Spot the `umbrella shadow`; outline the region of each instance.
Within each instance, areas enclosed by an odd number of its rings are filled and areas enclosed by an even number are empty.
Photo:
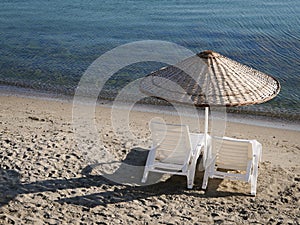
[[[99,165],[96,164],[88,166],[82,170],[83,177],[67,179],[55,179],[39,181],[30,183],[20,183],[20,174],[14,170],[10,170],[0,169],[0,207],[6,205],[18,195],[23,194],[46,192],[56,192],[60,190],[71,189],[97,187],[101,187],[101,192],[97,193],[55,200],[60,203],[68,203],[90,208],[95,207],[100,205],[104,206],[117,203],[128,202],[135,200],[142,200],[154,196],[181,194],[190,195],[201,198],[222,197],[237,195],[246,195],[242,193],[222,192],[215,191],[221,181],[215,180],[209,183],[207,192],[195,192],[195,190],[200,190],[203,174],[203,172],[196,171],[195,184],[193,191],[186,189],[186,176],[172,176],[164,181],[160,181],[162,174],[152,173],[149,174],[149,180],[153,183],[142,186],[137,186],[136,183],[140,182],[147,157],[148,151],[139,148],[135,148],[130,151],[119,168],[113,174],[97,175],[91,175],[91,171]],[[139,169],[131,170],[136,172],[125,175],[125,181],[128,177],[133,185],[126,184],[114,181],[125,173],[128,166],[139,167]]]

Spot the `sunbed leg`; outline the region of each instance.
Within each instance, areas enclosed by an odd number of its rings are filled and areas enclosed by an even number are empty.
[[[251,195],[255,196],[256,194],[257,183],[258,171],[258,158],[259,157],[255,156],[253,168],[253,173],[251,179]]]
[[[187,177],[187,181],[188,185],[187,184],[188,189],[192,189],[194,184],[195,169],[195,165],[193,168],[194,169],[189,170]]]
[[[192,189],[193,187],[193,179],[192,179],[187,176],[187,183],[188,183],[187,187],[188,189]]]
[[[148,177],[149,171],[146,171],[145,169],[142,180],[140,181],[143,183],[145,183],[146,182]]]
[[[205,170],[204,177],[203,178],[202,189],[206,189],[208,182],[208,170]]]
[[[251,195],[255,196],[256,194],[257,179],[257,176],[253,176],[251,182]]]

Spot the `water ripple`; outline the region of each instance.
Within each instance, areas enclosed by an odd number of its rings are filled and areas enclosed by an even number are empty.
[[[70,91],[76,86],[84,70],[100,55],[116,46],[133,41],[151,39],[170,41],[180,44],[196,52],[212,49],[273,76],[281,80],[282,90],[278,97],[266,104],[253,107],[259,111],[299,115],[300,95],[299,82],[300,60],[300,5],[297,1],[289,0],[268,0],[264,1],[224,0],[211,1],[197,0],[143,1],[91,0],[84,2],[79,0],[49,1],[27,0],[29,1],[2,0],[0,11],[0,83],[45,89],[46,88],[56,91],[64,89]],[[128,71],[117,76],[119,80],[128,80]],[[136,75],[131,74],[131,79],[136,79]],[[120,88],[112,85],[109,89]],[[119,82],[110,82],[114,84]]]

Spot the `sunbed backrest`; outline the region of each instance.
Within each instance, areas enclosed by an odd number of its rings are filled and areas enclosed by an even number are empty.
[[[188,158],[190,157],[191,149],[190,143],[188,126],[182,125],[175,125],[153,122],[151,122],[150,127],[151,132],[152,136],[153,146],[156,150],[155,159],[161,162],[166,163],[178,164],[182,165],[187,162]]]
[[[242,170],[246,171],[247,169],[248,163],[252,158],[252,145],[250,141],[244,140],[235,140],[219,138],[213,138],[212,141],[213,152],[216,153],[216,164],[217,168],[228,169],[238,170]]]

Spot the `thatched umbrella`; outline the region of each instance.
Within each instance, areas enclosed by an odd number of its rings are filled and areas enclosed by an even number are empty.
[[[140,84],[140,90],[148,95],[176,102],[187,104],[193,104],[200,107],[205,107],[205,135],[208,131],[208,106],[239,106],[257,104],[265,102],[275,97],[280,92],[280,84],[278,80],[266,74],[245,65],[239,63],[220,54],[209,50],[208,50],[186,59],[175,65],[162,68],[154,72],[143,78]]]

